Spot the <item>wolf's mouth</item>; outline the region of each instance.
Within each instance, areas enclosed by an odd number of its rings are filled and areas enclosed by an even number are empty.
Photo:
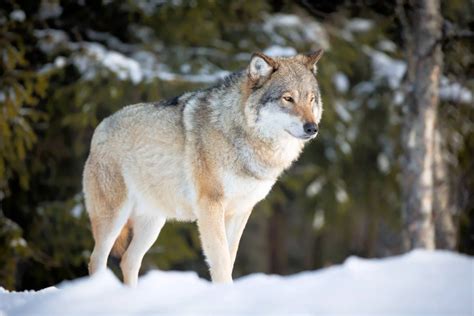
[[[286,132],[292,136],[299,139],[304,140],[310,140],[310,139],[315,137],[318,134],[310,135],[295,135],[289,131],[285,129]]]

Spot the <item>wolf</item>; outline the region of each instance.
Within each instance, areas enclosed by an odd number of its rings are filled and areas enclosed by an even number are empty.
[[[156,240],[166,220],[196,221],[202,246],[213,282],[232,283],[232,271],[240,239],[253,207],[267,195],[279,176],[297,159],[306,143],[317,135],[323,109],[318,82],[316,78],[318,62],[323,52],[319,50],[313,53],[286,57],[270,57],[262,53],[253,54],[246,68],[230,75],[213,87],[183,94],[171,99],[153,103],[143,103],[125,107],[102,121],[93,134],[90,151],[83,173],[83,186],[86,208],[90,218],[95,245],[90,258],[89,269],[90,275],[106,268],[108,256],[111,252],[121,258],[120,265],[125,285],[136,286],[143,257]]]

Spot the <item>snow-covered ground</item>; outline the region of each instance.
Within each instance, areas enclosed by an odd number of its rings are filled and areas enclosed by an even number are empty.
[[[344,264],[316,271],[300,273],[292,276],[285,277],[256,274],[238,279],[233,285],[214,285],[190,272],[167,272],[151,271],[141,278],[136,289],[126,288],[110,271],[93,277],[66,282],[37,292],[10,292],[0,289],[0,315],[100,315],[203,314],[208,315],[225,314],[242,315],[255,314],[278,315],[284,314],[327,315],[473,315],[474,309],[474,258],[443,251],[430,252],[418,250],[401,256],[383,259],[369,260],[351,257]]]

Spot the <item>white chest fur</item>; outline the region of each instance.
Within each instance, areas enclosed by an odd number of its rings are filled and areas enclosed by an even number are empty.
[[[231,172],[225,172],[223,179],[224,193],[228,204],[226,208],[228,212],[232,213],[239,212],[247,212],[251,210],[255,204],[265,198],[271,189],[275,182],[275,180],[258,180],[254,178],[242,176]]]

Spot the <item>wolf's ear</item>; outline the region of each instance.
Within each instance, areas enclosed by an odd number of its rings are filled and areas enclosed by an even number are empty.
[[[255,84],[259,85],[269,78],[274,71],[278,69],[278,63],[273,59],[267,56],[262,53],[253,53],[248,70],[248,76]]]
[[[312,53],[305,55],[304,54],[304,59],[303,63],[314,73],[315,76],[317,73],[317,63],[323,54],[324,51],[321,49],[318,50]]]

